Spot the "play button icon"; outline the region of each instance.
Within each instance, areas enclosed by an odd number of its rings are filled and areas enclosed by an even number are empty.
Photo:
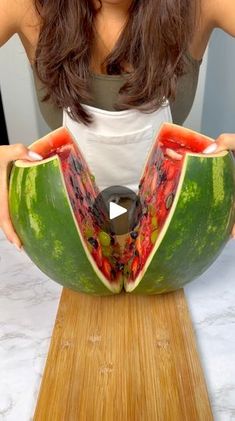
[[[127,209],[122,206],[119,205],[113,202],[110,202],[109,205],[109,219],[111,220],[127,212]]]
[[[120,235],[125,234],[133,230],[138,224],[142,213],[142,209],[139,197],[131,190],[123,186],[111,186],[101,191],[97,197],[94,203],[92,212],[96,220],[97,225],[105,232],[111,234]]]

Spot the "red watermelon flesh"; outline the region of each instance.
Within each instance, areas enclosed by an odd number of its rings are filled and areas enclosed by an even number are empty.
[[[54,155],[58,155],[72,209],[77,222],[80,234],[95,263],[109,282],[116,282],[122,274],[130,282],[134,281],[142,270],[164,225],[174,200],[184,159],[175,160],[166,155],[166,148],[170,148],[184,156],[186,152],[195,153],[201,153],[212,141],[189,132],[183,133],[181,129],[177,135],[177,128],[172,129],[165,125],[161,130],[147,158],[139,185],[139,195],[143,211],[139,223],[127,236],[123,252],[115,235],[102,232],[97,222],[100,218],[104,221],[105,217],[101,210],[94,209],[95,199],[99,193],[94,177],[91,173],[84,158],[68,130],[63,128],[54,135],[49,136],[34,143],[31,149],[42,155],[44,159]]]
[[[70,135],[65,131],[57,137],[50,139],[50,143],[45,141],[45,145],[41,142],[33,149],[41,154],[45,159],[56,154],[59,156],[66,186],[70,201],[80,232],[86,245],[96,264],[105,277],[111,282],[115,282],[118,278],[120,274],[120,269],[116,258],[120,255],[120,246],[114,235],[111,235],[101,232],[100,226],[106,217],[105,213],[101,214],[102,210],[97,211],[94,205],[95,199],[99,193],[99,191],[95,183],[94,178],[89,169],[79,149],[72,140]],[[102,238],[103,242],[110,243],[106,247],[102,245]],[[100,224],[96,223],[100,219]]]
[[[142,270],[147,260],[164,225],[171,208],[177,189],[185,154],[188,152],[193,153],[201,153],[211,143],[208,139],[197,136],[194,133],[182,132],[182,128],[178,134],[175,126],[173,130],[166,125],[162,129],[158,138],[150,154],[139,184],[139,194],[142,204],[143,214],[139,222],[139,224],[129,236],[126,243],[124,254],[125,256],[124,261],[128,262],[125,275],[130,282],[135,280]],[[166,152],[167,147],[182,155],[182,160],[176,160],[169,157]]]

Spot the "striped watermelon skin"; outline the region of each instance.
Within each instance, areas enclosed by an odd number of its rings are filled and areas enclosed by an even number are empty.
[[[97,295],[108,295],[119,292],[122,286],[118,287],[116,291],[109,290],[98,277],[88,259],[78,233],[61,174],[60,160],[56,158],[48,162],[35,166],[21,168],[14,165],[11,173],[9,189],[9,206],[11,219],[18,235],[22,242],[26,253],[35,264],[49,277],[65,287],[81,292]]]
[[[229,151],[224,157],[201,157],[188,154],[185,157],[185,174],[181,174],[183,181],[180,194],[174,212],[169,214],[170,223],[162,240],[155,254],[142,279],[132,292],[138,294],[157,294],[177,290],[203,273],[216,259],[221,252],[230,237],[235,218],[235,172],[234,159]],[[124,286],[130,291],[131,284]]]

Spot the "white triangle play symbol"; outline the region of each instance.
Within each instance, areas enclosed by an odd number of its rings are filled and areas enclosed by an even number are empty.
[[[109,205],[109,218],[112,219],[113,219],[127,212],[127,209],[113,202],[110,202]]]

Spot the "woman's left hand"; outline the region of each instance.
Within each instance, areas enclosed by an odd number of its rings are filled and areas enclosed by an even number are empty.
[[[231,134],[223,133],[214,142],[208,147],[203,151],[203,153],[208,154],[216,153],[220,152],[224,150],[230,150],[235,151],[235,134]],[[182,159],[182,155],[170,149],[166,149],[166,154],[170,157],[174,159],[178,160]],[[234,224],[231,235],[235,240],[235,224]]]
[[[223,133],[215,140],[216,141],[202,152],[205,153],[215,153],[220,152],[224,150],[230,150],[228,149],[235,151],[235,134],[231,134]]]

